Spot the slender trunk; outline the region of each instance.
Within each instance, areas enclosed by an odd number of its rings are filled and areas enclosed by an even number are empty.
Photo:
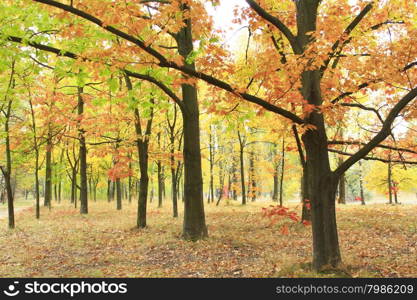
[[[31,112],[32,129],[33,133],[33,138],[35,154],[35,202],[36,219],[40,219],[40,206],[39,177],[39,148],[37,134],[36,122],[34,108],[33,110],[33,105],[31,96],[31,92],[29,90],[29,104]]]
[[[45,161],[46,165],[45,174],[45,187],[44,202],[44,206],[50,208],[51,206],[52,194],[52,136],[50,129],[51,130],[49,127],[48,132],[47,142],[46,149],[46,157]]]
[[[9,123],[11,108],[12,101],[10,99],[9,102],[8,111],[6,115],[5,127],[6,139],[5,137],[6,151],[6,168],[1,168],[5,181],[8,203],[8,225],[10,229],[15,229],[14,206],[14,198],[12,185],[11,181],[12,167],[11,153],[10,144],[10,140]]]
[[[122,208],[122,188],[120,178],[117,178],[115,183],[116,187],[116,208],[117,210],[121,210]]]
[[[85,137],[85,132],[80,123],[84,113],[84,101],[82,96],[83,88],[79,87],[78,90],[78,115],[79,121],[78,125],[79,139],[79,145],[80,177],[80,214],[88,214],[88,193],[87,162],[87,151]]]
[[[361,204],[364,205],[365,205],[365,200],[363,184],[363,179],[362,166],[362,162],[360,161],[358,162],[360,171],[359,177],[360,189]]]
[[[58,184],[58,203],[61,203],[62,197],[62,186],[61,177]]]
[[[74,168],[72,169],[71,184],[71,196],[70,194],[71,199],[71,203],[73,203],[75,202],[76,182],[76,172]]]
[[[209,192],[209,196],[208,203],[213,202],[214,202],[214,171],[213,173],[214,165],[214,155],[212,131],[212,127],[210,124],[209,141],[209,161],[210,173]]]
[[[37,150],[35,150],[35,188],[36,214],[36,218],[39,219],[40,217],[40,202],[39,183],[39,154]]]
[[[237,172],[237,168],[235,158],[233,158],[232,171],[232,196],[233,200],[237,201],[237,193],[236,186],[238,183]]]
[[[242,201],[242,205],[246,205],[246,196],[245,183],[244,164],[244,143],[243,139],[242,139],[239,131],[238,130],[238,135],[240,147],[240,165],[241,183],[241,189]]]
[[[252,202],[256,201],[256,196],[257,192],[256,189],[257,183],[256,185],[255,171],[255,167],[254,160],[255,160],[253,151],[251,151],[249,157],[249,175],[250,173],[249,187],[251,200]]]
[[[149,184],[148,165],[148,161],[149,155],[148,151],[149,143],[149,139],[151,132],[152,128],[154,99],[151,100],[150,116],[146,123],[145,131],[142,131],[141,119],[138,107],[134,109],[135,127],[136,139],[136,143],[139,161],[139,169],[140,173],[139,190],[138,202],[137,219],[137,228],[145,228],[147,225],[147,220],[146,216],[147,212],[147,200]],[[129,77],[125,75],[126,85],[128,90],[132,91],[133,88],[132,83]]]
[[[158,208],[160,208],[162,207],[163,197],[163,182],[162,175],[163,177],[162,170],[162,165],[161,161],[157,161],[157,170],[158,188]]]
[[[93,197],[95,203],[97,200],[97,186],[98,182],[94,182],[93,187]]]
[[[107,201],[110,202],[111,200],[111,181],[109,178],[107,181]]]
[[[128,180],[128,202],[131,203],[132,199],[133,186],[132,186],[133,184],[132,177],[133,176],[129,175]],[[133,169],[132,168],[131,162],[129,162],[129,170]]]
[[[140,176],[140,183],[138,203],[137,224],[137,228],[142,228],[146,227],[147,198],[149,181],[148,170],[148,141],[142,141],[138,140],[137,144],[139,160]]]
[[[341,204],[346,204],[346,181],[345,174],[342,174],[340,177],[338,192],[338,203]],[[338,162],[340,166],[343,162],[342,156],[341,158],[340,156]]]
[[[173,217],[176,218],[178,217],[178,189],[177,191],[178,183],[178,176],[179,168],[175,166],[175,160],[174,153],[175,149],[174,146],[175,138],[173,130],[172,132],[171,131],[170,141],[171,145],[170,150],[170,159],[171,179],[172,196],[173,210]],[[174,129],[175,124],[174,123],[173,129]]]
[[[216,206],[218,206],[220,202],[224,195],[223,196],[224,188],[224,179],[223,166],[221,160],[219,163],[219,193],[218,198],[216,204]]]
[[[283,186],[285,171],[285,141],[284,137],[282,142],[281,159],[281,172],[280,181],[279,196],[279,200],[280,206],[283,206]]]
[[[277,202],[278,202],[278,188],[279,184],[278,175],[278,165],[274,165],[273,182],[273,186],[272,201]]]
[[[393,202],[393,197],[392,176],[392,169],[391,156],[389,156],[388,169],[388,188],[389,200],[389,204],[392,204]]]
[[[115,181],[111,181],[110,190],[110,201],[113,201],[115,197],[116,186],[115,185]]]

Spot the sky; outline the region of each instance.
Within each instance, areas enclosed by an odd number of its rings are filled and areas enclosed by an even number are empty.
[[[238,46],[239,37],[243,34],[247,35],[247,30],[241,28],[245,25],[235,24],[233,23],[234,15],[233,10],[234,12],[235,7],[247,7],[246,1],[242,0],[221,0],[219,6],[213,8],[212,4],[207,4],[206,7],[208,11],[213,17],[216,29],[220,29],[224,31],[226,44],[228,46],[232,49]]]

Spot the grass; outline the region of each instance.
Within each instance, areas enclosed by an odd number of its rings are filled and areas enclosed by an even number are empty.
[[[182,218],[172,219],[170,208],[156,209],[154,203],[150,204],[148,215],[148,228],[140,230],[134,228],[136,217],[136,205],[124,203],[123,211],[115,211],[115,203],[90,203],[90,214],[82,217],[74,208],[67,205],[56,206],[50,211],[43,208],[40,221],[35,220],[33,207],[18,213],[16,219],[17,229],[7,230],[7,219],[0,220],[0,225],[5,229],[0,232],[0,277],[7,277],[346,277],[417,277],[417,205],[390,206],[381,204],[363,206],[351,205],[337,207],[341,249],[345,266],[345,272],[332,272],[317,274],[310,269],[311,255],[311,228],[286,219],[271,226],[269,220],[262,217],[261,208],[271,203],[251,203],[245,207],[234,203],[218,207],[205,205],[210,238],[195,243],[181,240]],[[282,234],[281,226],[288,226],[289,234]]]

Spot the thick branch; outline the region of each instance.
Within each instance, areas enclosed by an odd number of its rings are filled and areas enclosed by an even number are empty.
[[[348,145],[365,146],[366,144],[366,143],[355,141],[340,141],[336,140],[334,141],[330,141],[329,140],[328,145]],[[376,146],[378,148],[388,149],[391,150],[405,152],[415,154],[417,154],[417,151],[412,150],[404,148],[399,147],[395,147],[381,144]]]
[[[363,83],[360,85],[358,87],[356,91],[345,92],[341,94],[332,100],[330,102],[333,104],[335,104],[344,98],[349,96],[369,86],[370,84],[380,82],[381,80],[382,79],[377,79],[372,81],[364,83]],[[417,66],[417,61],[416,61],[407,65],[398,71],[402,72],[405,72],[415,66]]]
[[[394,160],[390,160],[377,157],[364,156],[364,157],[360,158],[364,160],[369,160],[378,161],[386,163],[399,163],[404,164],[417,165],[417,161],[412,161]],[[331,152],[346,156],[350,156],[351,157],[355,155],[355,154],[350,153],[329,148],[328,151]]]
[[[365,145],[357,152],[344,162],[336,169],[334,173],[338,176],[342,175],[345,171],[349,169],[351,166],[364,157],[384,140],[390,135],[391,131],[391,127],[394,121],[403,109],[412,101],[417,97],[417,87],[415,87],[400,100],[391,110],[383,124],[381,130]]]
[[[273,16],[264,10],[256,1],[250,0],[245,0],[248,4],[259,16],[273,25],[279,30],[282,32],[289,42],[295,53],[301,53],[301,48],[298,43],[295,36],[293,34],[290,30],[281,20],[276,17]]]
[[[45,45],[36,42],[32,42],[28,41],[26,42],[21,38],[12,36],[8,36],[6,40],[31,46],[32,47],[41,50],[56,54],[58,56],[67,57],[72,59],[76,59],[81,58],[79,55],[72,52],[66,51],[53,47]],[[152,83],[161,89],[165,93],[175,102],[182,108],[182,104],[181,100],[173,91],[160,81],[153,77],[149,75],[141,74],[131,71],[124,69],[122,71],[129,76],[132,77],[147,81]],[[88,58],[82,58],[83,60],[88,61]]]
[[[350,34],[372,8],[373,6],[371,2],[370,4],[366,5],[363,9],[356,17],[348,26],[344,31],[342,35],[344,37],[346,37],[350,35]],[[329,63],[336,53],[340,53],[343,49],[343,47],[349,42],[349,38],[340,45],[341,40],[337,40],[332,46],[332,50],[329,54],[329,55],[328,59],[324,62],[324,65],[320,68],[320,72],[323,74],[328,67]],[[334,67],[336,67],[335,64]]]

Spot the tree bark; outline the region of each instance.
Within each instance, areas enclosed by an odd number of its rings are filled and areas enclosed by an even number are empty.
[[[50,208],[51,206],[52,194],[52,135],[50,125],[48,125],[47,141],[46,150],[46,157],[45,162],[46,166],[45,173],[45,187],[44,202],[44,206]]]
[[[255,163],[254,152],[252,151],[250,151],[249,156],[249,178],[250,176],[249,185],[249,192],[251,199],[252,203],[256,201],[256,187],[255,168]]]
[[[154,101],[153,97],[150,101],[152,105],[150,109],[150,116],[146,123],[146,127],[144,131],[142,130],[140,113],[137,107],[134,110],[135,124],[136,140],[137,152],[138,150],[139,164],[140,177],[139,186],[138,206],[137,217],[137,228],[145,228],[147,225],[147,200],[149,184],[148,165],[148,161],[149,155],[148,150],[150,133],[151,135],[154,107],[153,109]],[[133,87],[130,78],[126,75],[125,77],[127,89],[132,92]]]
[[[203,186],[200,143],[199,112],[196,86],[189,84],[181,84],[183,102],[182,100],[183,107],[182,111],[183,117],[184,145],[183,151],[184,153],[184,212],[183,235],[184,239],[194,241],[207,237],[208,233],[205,221],[205,217],[203,197]],[[181,29],[176,35],[179,54],[184,58],[185,62],[184,68],[195,70],[195,63],[187,63],[187,58],[193,50],[193,44],[191,19],[186,19]],[[183,3],[180,6],[181,11],[185,13],[189,13],[189,7]]]
[[[283,206],[283,188],[285,169],[285,141],[284,137],[282,142],[281,159],[281,170],[280,183],[279,196],[279,200],[280,206]]]
[[[341,204],[346,204],[346,179],[345,174],[342,174],[340,177],[339,185],[338,190],[338,203]],[[339,164],[340,166],[343,162],[343,160],[340,156],[339,158]]]
[[[241,189],[242,201],[242,205],[246,205],[246,195],[245,182],[244,163],[244,140],[241,135],[239,129],[238,132],[238,136],[240,148],[239,150],[240,158],[240,165],[241,185]]]
[[[393,204],[393,194],[392,177],[392,170],[391,155],[389,155],[388,170],[388,174],[387,178],[388,182],[388,190],[389,200],[389,204]]]
[[[214,152],[212,131],[212,127],[210,124],[209,131],[209,163],[210,175],[209,190],[209,194],[208,203],[213,202],[214,202],[214,170],[213,172],[214,166]]]
[[[122,208],[122,188],[120,178],[117,178],[116,181],[116,208],[117,210],[121,210]]]
[[[358,162],[359,166],[359,173],[360,171],[359,178],[360,190],[361,204],[364,205],[365,205],[365,200],[363,184],[363,176],[362,165],[361,161]]]
[[[139,160],[140,177],[139,186],[138,208],[137,219],[137,228],[145,228],[147,225],[146,212],[147,214],[147,199],[149,183],[148,168],[148,147],[150,130],[152,121],[148,121],[148,126],[149,130],[145,136],[142,136],[142,131],[140,128],[140,121],[139,112],[137,108],[135,109],[136,123],[136,132],[138,136],[137,145]]]
[[[85,138],[85,132],[81,125],[79,120],[78,126],[79,138],[79,150],[80,172],[80,214],[88,214],[88,189],[87,166],[87,150]],[[84,101],[82,95],[84,89],[78,86],[78,116],[80,121],[83,116],[84,112]]]
[[[6,148],[6,168],[0,167],[3,174],[5,181],[8,203],[8,225],[10,229],[15,229],[14,206],[14,197],[12,185],[11,181],[12,165],[11,155],[10,142],[9,122],[10,116],[11,105],[11,101],[9,101],[8,113],[6,114],[5,129],[6,136],[5,140]]]

